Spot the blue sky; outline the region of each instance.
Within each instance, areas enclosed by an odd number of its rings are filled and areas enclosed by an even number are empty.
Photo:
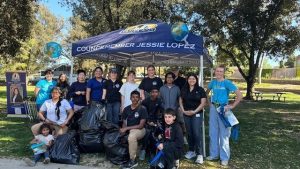
[[[66,20],[72,16],[72,12],[70,8],[69,10],[68,7],[64,6],[63,7],[60,3],[59,5],[59,0],[42,0],[41,3],[48,7],[48,8],[54,15],[63,17]]]

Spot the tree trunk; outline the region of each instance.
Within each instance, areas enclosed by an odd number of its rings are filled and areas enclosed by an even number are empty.
[[[259,66],[259,70],[258,79],[258,83],[261,84],[262,82],[261,78],[263,77],[261,77],[262,75],[263,66],[265,55],[262,55]]]
[[[247,77],[249,78],[245,79],[247,84],[247,92],[245,97],[243,98],[246,100],[253,100],[253,89],[255,81],[255,76],[251,76],[253,77]]]

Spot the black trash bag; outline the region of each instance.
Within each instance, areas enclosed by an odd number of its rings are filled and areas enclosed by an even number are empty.
[[[69,130],[72,130],[79,131],[79,120],[81,119],[83,112],[86,108],[83,108],[75,112],[74,113],[74,114],[68,127],[69,127]]]
[[[112,130],[119,129],[119,126],[115,124],[105,120],[101,120],[100,122],[101,128],[102,129],[106,131]]]
[[[51,162],[57,163],[70,164],[79,164],[80,158],[80,153],[78,148],[76,144],[75,136],[75,132],[70,132],[62,135],[60,135],[56,138],[54,143],[49,152]]]
[[[106,110],[105,105],[101,104],[92,104],[84,109],[83,114],[80,120],[79,121],[80,129],[81,131],[94,129],[95,130],[99,129],[100,125],[100,120],[104,118]]]
[[[79,143],[80,151],[83,153],[96,153],[103,152],[104,150],[103,141],[104,133],[105,135],[104,130],[90,130],[86,131],[81,131],[79,135]]]
[[[119,165],[127,163],[129,160],[128,140],[128,134],[122,135],[120,134],[119,129],[114,129],[112,130],[106,131],[103,141],[103,142],[105,149],[107,159],[114,164]]]

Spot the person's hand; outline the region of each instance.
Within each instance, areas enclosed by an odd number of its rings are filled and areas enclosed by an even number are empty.
[[[122,114],[124,110],[124,106],[121,106],[120,108],[121,112]]]
[[[31,143],[35,144],[33,143],[38,143],[41,142],[37,139],[34,139]]]
[[[68,121],[66,121],[60,125],[62,128],[66,127],[68,123]]]
[[[47,119],[45,119],[44,123],[51,125],[54,123],[50,120],[48,119]]]
[[[152,126],[156,126],[157,125],[153,122],[148,122],[148,125]]]
[[[104,105],[106,104],[106,100],[105,99],[101,99],[100,103]]]
[[[85,91],[81,91],[81,94],[84,95],[85,95],[86,92]]]
[[[224,108],[225,113],[226,112],[233,109],[234,107],[231,105],[226,105]]]
[[[156,147],[160,150],[164,149],[163,148],[163,144],[161,143]]]
[[[183,111],[184,114],[188,116],[190,116],[194,115],[193,111]]]
[[[78,91],[74,93],[77,95],[80,95],[81,93],[82,92]]]
[[[120,133],[124,133],[128,130],[126,128],[120,128]]]

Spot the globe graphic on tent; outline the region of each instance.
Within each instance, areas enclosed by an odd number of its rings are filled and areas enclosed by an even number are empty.
[[[184,40],[188,34],[189,32],[188,27],[185,23],[181,22],[179,22],[174,24],[173,24],[171,28],[171,33],[174,39],[174,40],[179,42]]]
[[[44,49],[44,53],[48,56],[54,59],[60,58],[59,57],[61,54],[62,49],[61,45],[55,42],[50,42],[46,44]]]

